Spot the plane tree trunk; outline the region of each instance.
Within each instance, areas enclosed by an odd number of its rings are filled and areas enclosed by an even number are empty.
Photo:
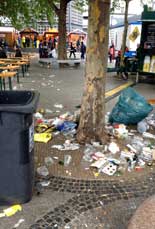
[[[58,59],[67,59],[66,44],[66,21],[67,7],[68,1],[64,0],[60,0],[60,7],[58,15],[58,20],[59,18],[58,25],[59,36],[58,53]]]
[[[101,142],[105,142],[104,141],[106,137],[104,130],[105,104],[105,82],[107,69],[108,47],[109,22],[110,4],[110,0],[89,0],[89,10],[88,35],[86,59],[85,78],[84,92],[83,95],[81,108],[80,121],[77,133],[77,139],[80,143],[84,143],[89,142],[92,140],[96,140]]]

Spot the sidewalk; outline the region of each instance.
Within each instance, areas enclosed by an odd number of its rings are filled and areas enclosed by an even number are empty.
[[[44,180],[50,181],[50,185],[40,190],[40,194],[37,193],[38,189],[35,189],[34,196],[30,202],[22,205],[23,210],[8,218],[1,218],[0,223],[0,228],[7,229],[12,229],[14,225],[20,219],[26,220],[18,227],[21,229],[39,229],[43,228],[50,229],[82,229],[86,228],[93,229],[126,229],[129,221],[132,215],[143,200],[155,193],[155,189],[154,185],[155,179],[155,174],[151,167],[142,172],[125,174],[117,177],[108,177],[103,175],[95,177],[93,172],[89,170],[86,171],[81,165],[81,160],[83,149],[81,146],[80,151],[66,151],[73,156],[73,162],[72,166],[65,167],[56,162],[49,168],[50,176]],[[84,68],[83,64],[79,69],[70,68],[66,69],[56,69],[41,67],[38,63],[37,59],[33,59],[28,75],[24,78],[21,77],[19,86],[14,81],[14,89],[24,90],[38,90],[40,94],[39,108],[48,109],[52,110],[51,117],[56,117],[68,111],[72,112],[76,110],[76,106],[80,104],[83,89],[84,79]],[[54,144],[60,144],[64,142],[64,137],[58,136],[52,139],[48,144],[38,143],[35,147],[35,158],[36,168],[43,164],[46,156],[58,157],[61,161],[64,156],[63,152],[50,148]],[[147,98],[154,98],[155,85],[137,84],[135,89]],[[113,74],[108,73],[107,78],[106,91],[120,85],[125,82],[112,76]],[[106,104],[106,110],[110,112],[117,100],[117,97]],[[53,107],[56,103],[64,105],[62,109]],[[7,207],[1,205],[0,212]],[[37,181],[41,180],[37,176]]]

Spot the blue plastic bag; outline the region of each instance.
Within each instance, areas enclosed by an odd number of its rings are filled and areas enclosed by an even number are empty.
[[[62,124],[57,126],[57,130],[61,131],[62,132],[67,132],[71,131],[76,128],[77,124],[73,122],[69,121],[64,121]]]
[[[152,110],[154,108],[149,104],[148,104],[144,97],[138,94],[134,89],[129,87],[122,92],[119,98],[119,100],[113,109],[109,117],[109,121],[112,123],[122,123],[127,125],[130,124],[136,124],[146,117]]]

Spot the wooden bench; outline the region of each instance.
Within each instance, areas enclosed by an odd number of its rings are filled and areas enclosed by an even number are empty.
[[[10,65],[12,66],[0,66],[0,71],[2,71],[6,70],[10,72],[15,71],[17,71],[17,75],[16,73],[17,77],[17,83],[19,83],[19,70],[20,66],[18,65],[12,65],[14,66]]]
[[[49,66],[56,60],[53,58],[40,58],[39,61],[40,64]]]
[[[81,62],[81,60],[79,59],[69,59],[63,60],[52,58],[40,58],[39,61],[39,63],[43,65],[47,65],[47,67],[48,67],[55,63],[56,64],[60,64],[62,66],[72,66],[79,67]]]
[[[81,59],[68,59],[64,60],[60,59],[62,60],[58,59],[57,61],[59,65],[60,64],[67,66],[72,66],[79,67],[81,63]]]
[[[28,71],[28,68],[30,64],[30,61],[22,58],[5,58],[7,59],[2,59],[0,60],[0,64],[5,65],[3,64],[8,65],[17,65],[21,66],[21,70],[24,78],[25,74],[25,72]]]
[[[9,84],[9,89],[12,90],[12,83],[11,79],[15,76],[16,76],[17,72],[13,71],[15,72],[4,72],[0,73],[0,87],[1,91],[3,88],[5,91],[6,88],[5,83],[5,79],[8,78]]]

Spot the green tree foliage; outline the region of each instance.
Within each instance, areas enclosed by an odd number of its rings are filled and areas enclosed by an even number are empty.
[[[38,19],[42,19],[46,16],[50,24],[52,24],[53,20],[53,12],[54,12],[48,5],[47,0],[4,0],[0,0],[0,24],[3,24],[4,19],[8,18],[13,26],[18,29],[23,27],[25,26],[32,25]],[[56,3],[59,1],[54,1],[56,5]]]
[[[0,0],[0,14],[1,18],[0,19],[0,23],[3,24],[3,19],[8,18],[10,20],[11,24],[17,28],[21,27],[22,24],[25,24],[31,21],[30,8],[29,1],[25,0]]]
[[[42,19],[46,16],[50,25],[54,24],[55,15],[57,15],[57,17],[60,10],[60,4],[61,0],[0,0],[0,24],[3,24],[3,19],[8,18],[13,26],[17,28],[19,28],[23,27],[27,25],[33,24],[33,21],[34,23],[36,19]],[[88,0],[65,0],[63,1],[67,4],[72,1],[76,2],[76,7],[82,12],[85,6],[88,5]],[[112,10],[114,10],[114,8],[119,7],[119,0],[113,0],[112,3]]]

